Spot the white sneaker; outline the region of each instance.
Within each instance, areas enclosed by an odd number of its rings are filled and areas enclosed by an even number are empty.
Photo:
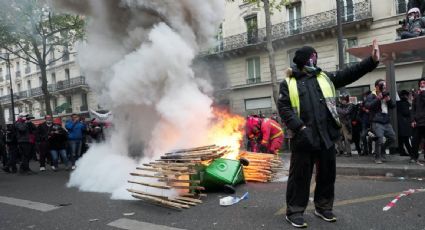
[[[56,167],[55,166],[51,166],[51,169],[54,171],[56,171]]]
[[[47,169],[44,167],[40,167],[40,171],[45,171]]]
[[[77,167],[74,165],[70,168],[73,170]]]

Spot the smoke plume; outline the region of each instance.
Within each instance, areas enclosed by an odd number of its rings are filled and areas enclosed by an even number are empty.
[[[84,15],[87,19],[87,40],[78,46],[78,60],[90,86],[98,94],[101,105],[111,109],[114,116],[113,121],[115,127],[106,143],[92,147],[77,164],[77,168],[71,175],[69,185],[78,187],[86,191],[109,192],[115,198],[125,198],[130,197],[124,190],[128,173],[138,164],[127,155],[138,155],[143,162],[172,149],[196,146],[208,144],[205,139],[212,115],[211,85],[203,80],[196,78],[192,69],[193,59],[200,49],[210,46],[214,42],[213,38],[223,15],[224,0],[164,0],[160,1],[134,0],[107,1],[101,0],[56,0],[51,2],[56,8]]]

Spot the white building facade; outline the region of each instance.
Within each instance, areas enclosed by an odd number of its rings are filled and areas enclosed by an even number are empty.
[[[51,107],[53,111],[53,115],[65,115],[73,113],[87,113],[89,108],[96,110],[98,107],[95,96],[90,90],[83,75],[76,61],[76,54],[69,54],[64,56],[60,59],[55,61],[55,57],[61,57],[63,53],[50,53],[48,60],[47,73],[48,89],[51,95]],[[24,112],[31,114],[36,118],[41,118],[46,115],[45,106],[41,89],[41,76],[39,66],[19,58],[11,54],[10,57],[10,76],[6,60],[0,60],[0,100],[6,121],[11,121],[11,103],[10,86],[13,89],[15,109],[15,115]],[[4,50],[1,52],[4,58],[6,52]]]
[[[277,110],[272,100],[271,82],[268,55],[266,51],[265,36],[265,19],[263,7],[253,4],[247,4],[240,0],[227,3],[225,18],[220,28],[217,47],[202,54],[201,58],[207,62],[222,63],[213,69],[221,68],[229,80],[227,88],[220,91],[222,97],[228,97],[224,101],[233,113],[245,115],[262,112],[268,114]],[[279,83],[284,77],[284,70],[291,66],[295,50],[305,45],[313,46],[318,52],[318,66],[327,71],[334,71],[338,69],[338,56],[336,10],[336,0],[292,0],[290,5],[283,7],[281,11],[275,10],[271,16],[272,24],[272,30],[277,72]],[[353,47],[370,45],[375,37],[380,44],[389,43],[398,39],[397,29],[400,28],[399,21],[405,18],[407,7],[407,0],[341,0],[343,5],[342,13],[344,49]],[[417,80],[422,76],[423,61],[410,58],[398,61],[395,68],[396,72],[397,90],[417,88]],[[380,78],[386,79],[385,65],[380,65],[377,70],[365,76],[347,87],[350,94],[361,100],[362,93],[372,89],[375,81]],[[345,52],[344,59],[346,66],[361,61]]]

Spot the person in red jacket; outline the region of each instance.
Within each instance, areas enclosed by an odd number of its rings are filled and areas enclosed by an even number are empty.
[[[272,119],[267,118],[263,119],[256,116],[250,116],[247,118],[246,133],[248,140],[248,147],[250,151],[255,152],[261,152],[266,153],[277,154],[283,142],[283,132],[281,127],[279,123]]]
[[[248,144],[247,149],[249,151],[255,152],[259,152],[259,144],[261,124],[262,119],[259,117],[255,115],[251,115],[247,117],[246,124],[246,135],[248,140]]]
[[[283,131],[279,123],[274,120],[269,118],[264,118],[261,124],[261,129],[262,139],[260,143],[260,148],[261,152],[274,154],[278,154],[278,152],[282,145],[283,141]]]

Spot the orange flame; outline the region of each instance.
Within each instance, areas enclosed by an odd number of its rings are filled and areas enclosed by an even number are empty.
[[[213,126],[209,131],[208,138],[209,142],[219,146],[229,146],[230,150],[223,158],[232,159],[236,159],[239,154],[239,152],[243,138],[244,132],[245,121],[244,117],[237,115],[228,113],[227,111],[216,109],[213,110],[214,115],[214,119]]]

